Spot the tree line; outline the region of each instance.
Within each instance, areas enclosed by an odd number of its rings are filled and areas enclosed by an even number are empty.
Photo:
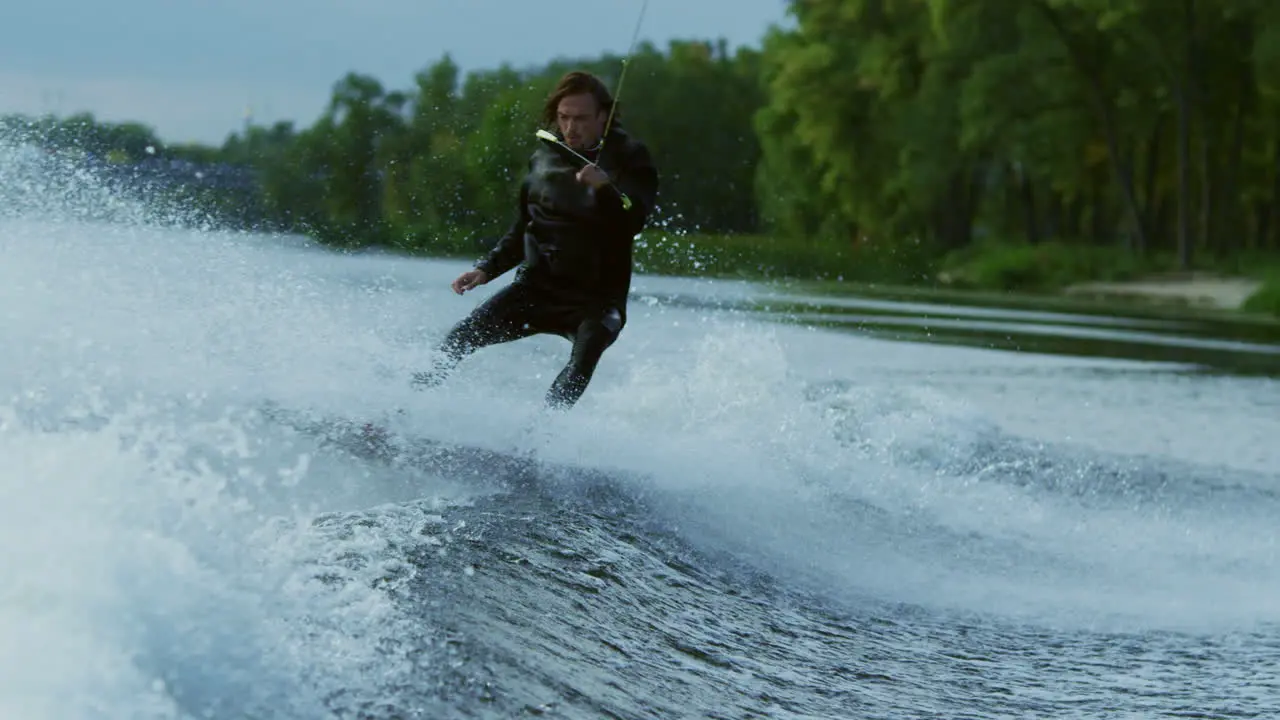
[[[767,103],[758,116],[763,155],[761,179],[778,178],[777,189],[760,193],[768,217],[783,232],[853,238],[858,242],[891,245],[919,241],[936,254],[961,250],[985,238],[1031,244],[1051,241],[1119,249],[1129,256],[1159,259],[1181,268],[1280,250],[1280,3],[1255,0],[814,0],[792,3],[800,31],[770,33],[762,54]]]
[[[675,41],[662,48],[645,43],[629,61],[621,105],[622,123],[649,144],[663,177],[655,234],[689,237],[752,261],[789,254],[792,273],[934,279],[939,267],[985,252],[1023,251],[1094,255],[1113,265],[1177,268],[1247,266],[1280,254],[1280,2],[1244,0],[792,0],[793,28],[771,27],[759,47],[729,48],[724,41]],[[558,59],[528,70],[507,66],[464,74],[447,54],[423,68],[406,88],[390,88],[374,77],[353,72],[337,81],[319,119],[304,129],[285,122],[233,132],[221,147],[165,147],[142,126],[46,131],[57,143],[103,143],[124,160],[141,160],[149,145],[166,156],[247,169],[254,179],[254,201],[229,203],[244,225],[306,233],[338,247],[380,246],[416,253],[473,253],[508,226],[541,103],[556,79],[568,69],[587,68],[615,84],[625,58],[606,53],[596,58]]]

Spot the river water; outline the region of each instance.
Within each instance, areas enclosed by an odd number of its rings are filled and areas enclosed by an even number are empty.
[[[628,326],[573,412],[547,415],[541,397],[567,356],[565,340],[543,336],[488,349],[467,360],[446,386],[410,392],[405,380],[430,360],[430,343],[507,278],[459,298],[446,287],[463,263],[327,253],[301,240],[162,226],[88,180],[53,176],[10,147],[0,177],[11,210],[0,221],[0,574],[0,715],[27,718],[424,718],[469,717],[661,718],[1231,718],[1280,716],[1280,392],[1277,343],[1178,323],[810,298],[742,283],[637,277]],[[346,424],[382,422],[399,454],[373,456],[354,450]]]

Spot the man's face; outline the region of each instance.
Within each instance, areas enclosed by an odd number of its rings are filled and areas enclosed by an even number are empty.
[[[559,128],[568,145],[579,151],[594,147],[602,136],[607,116],[598,106],[592,95],[585,93],[567,96],[560,101],[557,110],[557,120]]]

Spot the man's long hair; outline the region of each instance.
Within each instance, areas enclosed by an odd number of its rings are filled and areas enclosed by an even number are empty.
[[[621,117],[621,106],[614,110],[615,100],[605,84],[596,76],[585,71],[571,71],[562,76],[547,98],[543,111],[543,123],[548,126],[556,125],[559,104],[566,97],[585,93],[592,95],[601,111],[606,113],[613,112],[612,126],[617,126]]]

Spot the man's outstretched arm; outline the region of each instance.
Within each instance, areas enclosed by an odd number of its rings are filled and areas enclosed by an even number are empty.
[[[492,280],[520,264],[524,257],[524,237],[530,218],[527,205],[528,197],[527,182],[522,182],[519,194],[519,202],[517,216],[507,231],[499,240],[491,251],[475,265],[476,269],[483,271],[487,276],[487,280]]]

